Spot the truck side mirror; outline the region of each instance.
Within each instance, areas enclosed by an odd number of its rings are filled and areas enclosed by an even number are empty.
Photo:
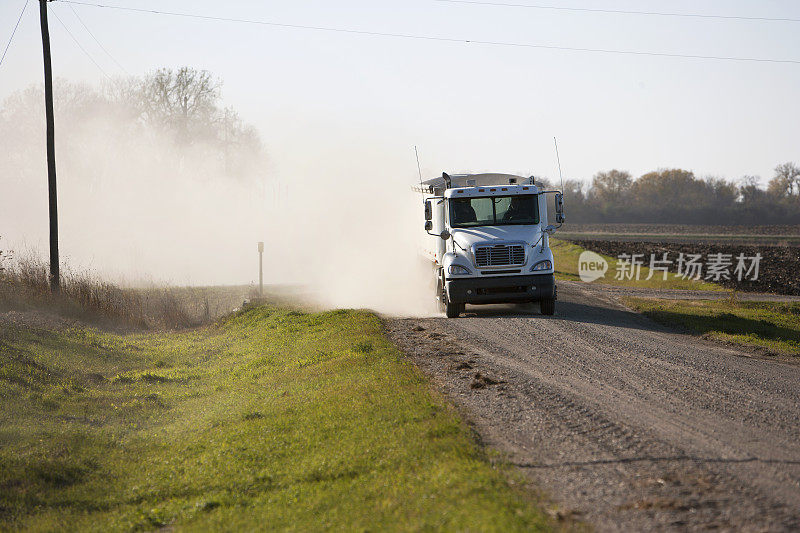
[[[560,224],[564,223],[565,219],[564,211],[563,198],[563,193],[557,193],[555,196],[555,210],[556,214],[555,218],[557,223]]]
[[[425,231],[428,232],[432,230],[433,226],[432,222],[431,220],[427,220],[425,223]]]
[[[426,221],[431,221],[432,219],[432,208],[431,203],[429,200],[424,202],[425,218]]]
[[[446,241],[451,237],[451,235],[447,230],[443,230],[440,235],[441,238]]]

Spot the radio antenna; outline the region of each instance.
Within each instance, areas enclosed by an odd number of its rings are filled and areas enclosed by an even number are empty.
[[[420,165],[417,147],[416,145],[414,146],[419,176],[420,186],[422,186],[422,178]]]
[[[562,195],[564,190],[563,183],[563,177],[561,167],[559,154],[558,150],[557,141],[556,137],[554,135],[554,142],[557,159],[558,164],[559,174],[561,185],[561,189]]]

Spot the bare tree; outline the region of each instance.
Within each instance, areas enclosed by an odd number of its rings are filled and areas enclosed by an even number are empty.
[[[135,120],[149,127],[155,127],[171,133],[178,146],[198,145],[213,148],[227,176],[242,176],[263,163],[263,147],[257,130],[241,120],[237,112],[230,107],[220,108],[221,82],[209,72],[185,67],[175,70],[164,67],[140,78],[119,78],[105,85],[105,95],[133,115]]]
[[[116,103],[124,105],[144,123],[173,131],[178,142],[189,143],[213,135],[215,122],[219,111],[218,106],[221,95],[221,82],[207,71],[183,67],[178,69],[161,68],[142,77],[119,78],[105,85],[105,95]]]
[[[180,69],[161,69],[141,77],[119,77],[106,82],[101,90],[89,85],[58,79],[55,84],[55,113],[57,122],[62,125],[58,130],[60,151],[59,163],[74,170],[73,179],[78,180],[90,191],[105,187],[114,168],[113,164],[100,165],[97,158],[87,157],[86,145],[92,145],[99,153],[110,155],[113,150],[123,150],[125,158],[129,156],[131,147],[169,144],[169,154],[160,164],[173,166],[176,172],[192,161],[204,160],[201,171],[192,173],[197,180],[225,177],[240,179],[261,179],[265,171],[266,155],[257,130],[242,119],[234,109],[221,107],[220,82],[210,73],[185,67]],[[12,94],[0,102],[0,138],[4,141],[0,154],[0,194],[11,194],[10,188],[23,190],[35,181],[42,171],[41,144],[45,140],[40,118],[43,114],[43,87],[34,85]],[[145,150],[140,152],[154,158],[167,151]]]
[[[264,150],[257,130],[252,126],[243,122],[236,111],[230,107],[226,107],[220,112],[216,113],[214,120],[216,132],[216,139],[222,150],[222,156],[224,160],[224,166],[226,173],[235,174],[241,170],[241,164],[244,154],[258,154]]]
[[[591,191],[595,199],[600,202],[601,206],[605,206],[623,203],[629,193],[633,181],[629,172],[613,169],[608,171],[598,172],[593,178]]]
[[[739,192],[735,184],[724,179],[715,177],[708,177],[703,180],[706,187],[706,191],[702,193],[704,201],[700,202],[712,208],[725,208],[733,205],[738,197]]]
[[[766,196],[766,192],[759,186],[759,178],[756,176],[746,175],[741,178],[739,187],[738,188],[738,200],[740,204],[751,206],[763,201]]]
[[[772,194],[780,198],[800,196],[800,167],[791,162],[778,165],[775,169],[775,175],[770,181],[768,187],[768,191]]]

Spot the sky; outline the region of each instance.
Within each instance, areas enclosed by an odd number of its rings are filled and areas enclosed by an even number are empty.
[[[418,146],[425,177],[448,171],[504,171],[553,177],[558,174],[552,139],[558,137],[565,177],[585,180],[601,169],[620,168],[638,175],[660,167],[682,167],[698,173],[736,179],[746,174],[768,179],[777,163],[800,160],[800,64],[727,61],[597,53],[394,38],[184,18],[54,2],[49,5],[94,60],[111,76],[125,74],[82,27],[73,9],[113,58],[130,74],[186,65],[211,71],[223,80],[223,99],[260,130],[271,157],[271,176],[290,183],[298,168],[316,167],[322,180],[332,157],[340,163],[365,158],[374,164],[375,179],[414,180],[417,172],[413,146]],[[165,1],[104,0],[105,4],[291,24],[462,39],[695,55],[800,60],[800,23],[601,13],[419,0],[387,1]],[[549,1],[549,6],[800,19],[800,3],[790,0],[760,1]],[[0,68],[0,99],[42,79],[38,2],[30,1],[4,64]],[[50,17],[55,76],[98,83],[105,75],[79,48],[56,19]],[[1,0],[0,5],[0,37],[4,46],[25,0]]]

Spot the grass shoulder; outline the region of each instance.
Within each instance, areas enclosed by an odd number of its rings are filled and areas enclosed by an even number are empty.
[[[608,269],[603,277],[599,279],[594,283],[631,287],[663,289],[694,290],[723,290],[723,288],[716,284],[700,280],[685,279],[673,272],[668,272],[664,278],[664,272],[652,272],[646,265],[640,268],[638,279],[617,279],[616,275],[619,261],[614,257],[598,254],[608,262]],[[579,256],[586,250],[575,244],[553,238],[550,245],[554,255],[556,274],[556,279],[575,281],[580,281],[579,272]]]
[[[548,523],[529,493],[510,484],[508,471],[489,462],[460,417],[383,335],[379,319],[372,312],[345,310],[311,314],[272,306],[245,310],[213,325],[193,330],[120,335],[80,326],[56,331],[0,324],[0,529],[71,530],[150,530],[168,526],[196,529],[394,530],[427,529],[515,531],[547,529]]]
[[[659,323],[681,327],[709,338],[729,343],[761,349],[769,354],[800,356],[800,303],[796,302],[783,303],[724,300],[671,300],[627,297],[623,299],[625,304]]]

